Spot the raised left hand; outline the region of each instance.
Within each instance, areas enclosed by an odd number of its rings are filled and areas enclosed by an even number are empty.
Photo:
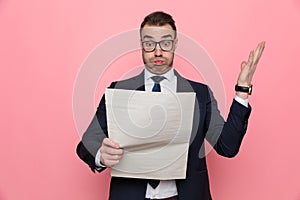
[[[247,62],[245,61],[244,60],[241,64],[241,70],[238,79],[237,84],[241,86],[248,86],[250,85],[255,71],[258,63],[260,59],[263,52],[265,46],[265,42],[264,41],[260,43],[259,43],[255,51],[251,51]]]
[[[241,69],[240,73],[238,77],[237,84],[240,86],[246,86],[246,87],[250,85],[255,71],[258,63],[262,55],[265,45],[265,41],[264,41],[260,43],[259,43],[255,51],[251,51],[247,62],[245,61],[244,60],[241,64]],[[242,98],[246,98],[248,96],[246,93],[242,94],[239,92],[236,94],[239,96],[241,95]]]

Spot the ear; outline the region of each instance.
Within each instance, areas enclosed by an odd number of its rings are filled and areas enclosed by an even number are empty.
[[[178,38],[177,36],[174,40],[174,52],[177,47],[178,42]]]

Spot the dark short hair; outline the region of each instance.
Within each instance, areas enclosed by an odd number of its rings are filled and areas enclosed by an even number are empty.
[[[156,11],[156,12],[151,13],[145,17],[142,23],[141,24],[140,29],[140,33],[141,31],[145,25],[159,26],[163,26],[167,24],[169,24],[175,32],[175,36],[176,36],[176,32],[177,30],[175,25],[175,21],[173,20],[172,16],[164,12],[160,11]]]

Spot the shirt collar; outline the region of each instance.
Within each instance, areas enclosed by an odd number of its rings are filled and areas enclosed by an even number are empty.
[[[174,78],[175,77],[174,70],[172,67],[169,71],[164,74],[163,74],[159,76],[164,76],[168,81],[172,81]],[[149,71],[145,68],[145,74],[144,72],[145,78],[145,79],[147,82],[150,78],[152,81],[151,77],[156,76],[158,76],[154,74]]]

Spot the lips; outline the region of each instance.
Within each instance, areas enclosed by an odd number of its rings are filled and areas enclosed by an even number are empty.
[[[157,65],[161,65],[165,62],[162,60],[156,60],[153,62]]]

